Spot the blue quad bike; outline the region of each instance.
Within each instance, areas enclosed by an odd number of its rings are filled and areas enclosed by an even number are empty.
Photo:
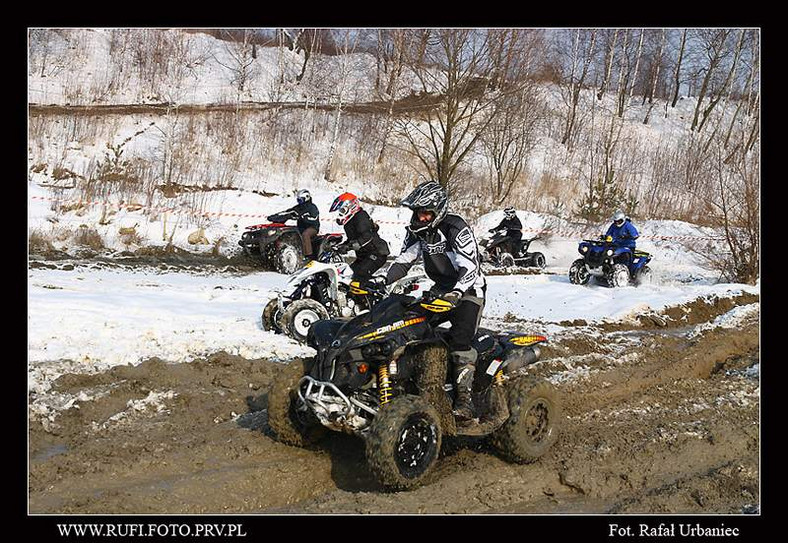
[[[633,284],[637,286],[651,281],[651,270],[648,265],[652,258],[649,253],[629,248],[614,245],[610,237],[600,236],[599,240],[583,240],[579,245],[578,250],[583,257],[574,261],[569,270],[569,277],[571,284],[586,285],[592,276],[600,283],[613,287],[619,287]]]

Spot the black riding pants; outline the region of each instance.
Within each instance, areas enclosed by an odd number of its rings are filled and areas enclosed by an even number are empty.
[[[382,256],[372,253],[374,254],[365,255],[357,258],[350,266],[353,272],[353,280],[366,281],[371,277],[373,273],[382,267],[386,263],[386,258]]]

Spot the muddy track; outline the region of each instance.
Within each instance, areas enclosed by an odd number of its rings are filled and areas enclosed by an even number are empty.
[[[365,466],[362,440],[336,433],[309,451],[283,445],[274,440],[267,424],[267,389],[281,365],[263,360],[248,360],[222,353],[187,364],[168,364],[156,359],[91,375],[64,375],[54,383],[53,392],[75,396],[75,406],[51,419],[30,418],[29,509],[31,513],[158,513],[191,514],[228,513],[404,513],[639,513],[734,514],[757,511],[759,504],[759,381],[751,367],[759,362],[759,325],[757,313],[734,330],[714,328],[691,335],[681,328],[692,324],[678,317],[689,312],[674,307],[658,316],[665,325],[622,324],[611,331],[591,326],[570,327],[551,342],[532,372],[553,378],[562,395],[565,417],[560,439],[549,454],[533,465],[513,465],[501,459],[483,439],[447,439],[437,468],[426,485],[410,492],[383,493]],[[758,298],[743,296],[724,303],[698,301],[697,319],[708,322],[736,305],[754,304]]]

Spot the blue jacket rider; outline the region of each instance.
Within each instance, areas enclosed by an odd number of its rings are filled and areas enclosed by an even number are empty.
[[[612,237],[612,243],[618,246],[627,247],[634,250],[636,246],[635,240],[639,237],[639,233],[631,221],[621,210],[617,210],[612,217],[613,222],[608,229],[606,235]]]

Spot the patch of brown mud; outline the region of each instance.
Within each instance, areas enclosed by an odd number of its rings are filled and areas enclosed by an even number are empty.
[[[569,394],[565,407],[570,413],[574,410],[586,410],[598,405],[609,405],[622,399],[626,400],[633,395],[660,383],[671,383],[683,379],[706,379],[727,369],[741,369],[743,360],[750,365],[757,359],[759,347],[758,326],[754,324],[742,330],[712,329],[689,341],[682,338],[655,336],[643,338],[638,348],[627,360],[626,364],[617,364],[615,360],[604,360],[597,366],[591,366],[587,379],[565,383],[564,387],[568,393],[577,389],[578,394]],[[545,359],[545,365],[549,365],[549,359]]]
[[[259,510],[308,497],[330,481],[330,470],[317,470],[313,486],[296,483],[308,465],[330,465],[326,455],[288,448],[262,435],[267,428],[265,412],[267,388],[280,365],[262,360],[248,360],[222,353],[188,364],[167,364],[155,358],[137,366],[116,367],[102,374],[60,377],[53,385],[57,392],[110,391],[79,403],[56,418],[53,432],[47,432],[39,423],[30,422],[30,513],[215,513]],[[144,403],[158,393],[158,401]]]
[[[64,375],[53,383],[54,391],[84,398],[56,418],[49,433],[37,422],[30,422],[30,513],[160,514],[257,513],[385,514],[570,513],[737,513],[759,505],[759,382],[740,371],[759,361],[757,324],[736,331],[713,329],[690,339],[656,333],[643,335],[638,341],[620,341],[602,334],[571,344],[555,343],[553,353],[563,356],[575,348],[586,351],[591,368],[586,377],[558,383],[564,411],[560,436],[554,447],[540,460],[527,466],[506,462],[485,439],[446,438],[438,464],[425,485],[408,492],[384,492],[367,469],[362,439],[333,432],[315,448],[303,449],[278,444],[267,427],[267,390],[281,365],[263,360],[248,360],[223,353],[187,364],[168,364],[154,358],[138,366],[117,367],[94,375]],[[547,376],[559,362],[546,357],[538,366]],[[608,340],[610,348],[594,351]]]
[[[512,275],[550,275],[542,269],[537,267],[521,267],[515,266],[513,267],[505,268],[485,267],[483,271],[485,275],[495,276]]]
[[[759,295],[748,293],[744,293],[731,297],[722,297],[716,296],[702,297],[687,303],[669,307],[657,312],[651,312],[635,316],[641,328],[645,329],[674,328],[695,325],[711,321],[717,317],[726,313],[738,306],[758,303],[760,299]],[[623,322],[601,324],[601,329],[608,332],[630,329],[633,325]]]

